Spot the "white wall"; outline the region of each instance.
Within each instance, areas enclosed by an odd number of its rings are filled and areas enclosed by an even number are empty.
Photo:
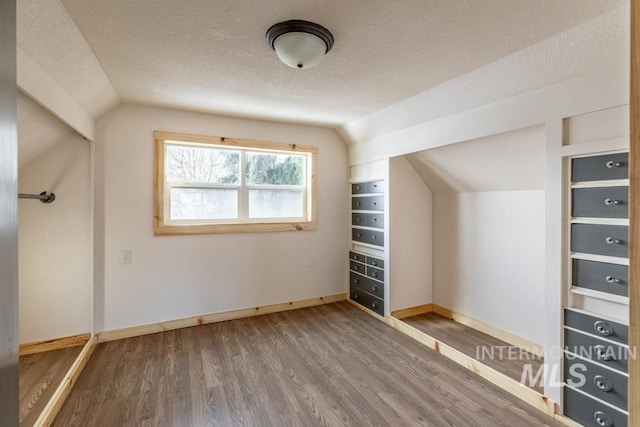
[[[503,191],[499,192],[454,193],[435,193],[434,198],[434,302],[448,308],[538,343],[544,343],[544,295],[545,191]]]
[[[96,330],[108,330],[210,313],[291,301],[346,292],[347,281],[348,193],[346,147],[333,130],[328,129],[218,116],[166,109],[127,105],[121,105],[97,122],[96,155]],[[319,147],[318,164],[318,231],[153,237],[153,130],[159,130],[315,145]],[[119,264],[119,252],[125,249],[132,251],[132,264]]]
[[[50,204],[44,204],[36,200],[19,200],[19,314],[20,342],[24,343],[50,339],[91,332],[91,289],[93,278],[92,222],[90,176],[90,143],[77,136],[68,136],[19,169],[19,191],[23,193],[39,193],[43,191],[54,191],[57,200]]]
[[[387,270],[389,275],[390,309],[392,311],[432,303],[432,194],[429,188],[408,160],[403,156],[389,159],[388,221],[389,261]]]

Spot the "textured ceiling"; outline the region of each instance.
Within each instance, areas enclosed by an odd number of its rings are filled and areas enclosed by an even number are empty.
[[[19,44],[76,98],[83,98],[82,105],[94,105],[104,98],[98,94],[111,92],[107,99],[113,99],[110,82],[122,101],[176,107],[235,115],[336,126],[349,122],[451,80],[625,4],[628,0],[407,0],[392,2],[385,0],[277,0],[257,2],[253,0],[62,0],[66,11],[60,9],[59,0],[19,0]],[[334,48],[316,68],[295,71],[279,62],[264,40],[264,32],[273,23],[292,18],[313,20],[329,28],[337,39]],[[95,112],[105,107],[91,107]]]
[[[433,192],[518,191],[529,190],[545,190],[545,139],[544,126],[536,126],[524,129],[463,142],[412,154],[407,157]]]
[[[22,167],[54,145],[65,137],[73,133],[72,129],[67,126],[42,107],[25,95],[18,91],[17,103],[18,133],[18,154],[19,166]]]

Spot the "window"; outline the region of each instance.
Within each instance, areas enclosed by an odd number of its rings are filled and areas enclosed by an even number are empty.
[[[316,161],[317,147],[215,137],[178,134],[156,131],[154,135],[155,141],[155,196],[154,233],[160,235],[275,231],[317,229],[316,191],[317,185]]]

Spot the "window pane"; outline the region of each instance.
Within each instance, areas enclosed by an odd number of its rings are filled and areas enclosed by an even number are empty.
[[[249,218],[300,218],[304,216],[303,204],[304,199],[302,190],[249,190]]]
[[[302,155],[297,155],[266,153],[248,152],[246,155],[246,177],[248,185],[305,185],[305,157]]]
[[[205,189],[183,188],[171,188],[171,197],[170,216],[171,220],[184,220],[223,219],[234,219],[238,217],[238,191],[235,189]]]
[[[239,177],[240,153],[236,151],[197,146],[165,144],[165,181],[171,183],[216,184],[239,184]]]

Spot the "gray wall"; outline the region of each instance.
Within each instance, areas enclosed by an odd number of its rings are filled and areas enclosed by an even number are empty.
[[[0,0],[0,427],[18,427],[18,335],[17,320],[18,316],[17,239],[17,148],[16,113],[16,0]]]

